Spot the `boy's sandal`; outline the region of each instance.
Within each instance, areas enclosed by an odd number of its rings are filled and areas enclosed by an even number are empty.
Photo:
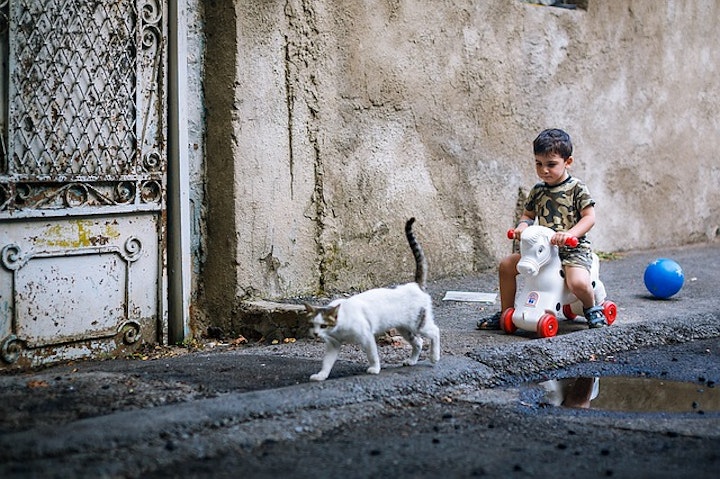
[[[596,306],[586,309],[583,312],[586,319],[590,328],[599,328],[607,326],[607,322],[604,313],[602,305],[596,305]]]
[[[481,319],[477,322],[477,326],[476,326],[478,330],[500,330],[500,324],[501,312],[497,312],[494,314],[486,318]]]

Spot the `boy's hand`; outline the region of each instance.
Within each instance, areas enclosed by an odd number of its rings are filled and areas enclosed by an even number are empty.
[[[551,239],[551,244],[558,246],[564,246],[575,247],[578,243],[578,238],[566,232],[556,232]]]
[[[556,232],[551,239],[551,244],[558,246],[564,246],[566,243],[567,239],[571,238],[572,236],[564,232]]]
[[[525,223],[521,223],[513,230],[513,237],[516,239],[520,239],[522,231],[523,231],[529,226]]]

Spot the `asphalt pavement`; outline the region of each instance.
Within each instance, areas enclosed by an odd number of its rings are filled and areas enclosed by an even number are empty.
[[[602,261],[600,275],[611,299],[618,305],[618,318],[611,327],[589,330],[583,321],[561,321],[558,336],[542,339],[527,331],[511,335],[498,331],[477,331],[476,320],[497,310],[498,304],[442,300],[447,291],[497,292],[497,281],[494,271],[468,277],[431,280],[429,286],[442,339],[442,357],[438,364],[431,366],[424,351],[418,366],[402,367],[410,348],[385,337],[380,348],[383,369],[378,376],[365,374],[365,357],[357,347],[346,346],[328,380],[320,383],[309,381],[309,376],[320,368],[324,345],[304,338],[289,338],[276,344],[244,344],[236,338],[206,342],[201,349],[150,347],[129,358],[100,361],[77,361],[31,371],[3,373],[0,377],[0,477],[138,477],[189,457],[214,456],[231,447],[251,448],[271,440],[300,440],[343,425],[359,423],[377,415],[388,405],[419,404],[448,397],[459,388],[493,400],[493,391],[552,376],[553,372],[647,347],[657,348],[720,337],[720,242],[660,250],[627,252]],[[664,301],[650,296],[643,283],[643,272],[649,263],[660,256],[676,260],[683,268],[685,283],[680,293]]]

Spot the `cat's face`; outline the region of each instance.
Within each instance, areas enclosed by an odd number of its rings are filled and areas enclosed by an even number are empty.
[[[335,327],[337,323],[337,313],[339,308],[339,304],[333,307],[314,307],[308,304],[305,304],[306,310],[311,327],[310,328],[310,333],[311,337],[322,338],[324,339],[328,331]]]

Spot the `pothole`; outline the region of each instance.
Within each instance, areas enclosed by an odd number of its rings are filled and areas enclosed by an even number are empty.
[[[715,382],[702,379],[698,382],[685,382],[641,377],[611,376],[610,377],[592,378],[587,377],[551,380],[539,384],[546,390],[542,403],[558,406],[575,407],[622,412],[654,412],[683,413],[692,412],[701,414],[720,411],[720,388],[715,388]]]

